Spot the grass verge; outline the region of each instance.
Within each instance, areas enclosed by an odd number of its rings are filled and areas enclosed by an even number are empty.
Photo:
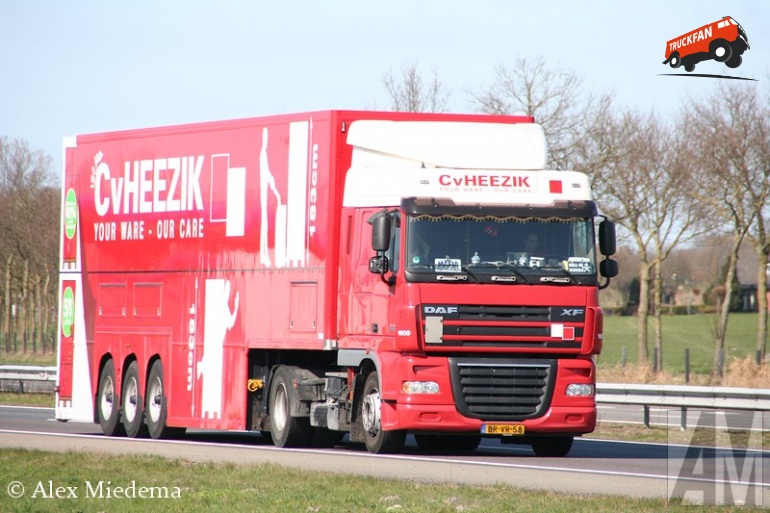
[[[410,482],[300,471],[267,464],[247,465],[200,463],[141,456],[111,456],[89,453],[48,453],[21,449],[0,451],[0,503],[4,511],[70,511],[119,513],[136,511],[205,513],[238,511],[271,512],[391,512],[395,511],[435,513],[448,512],[588,512],[592,513],[666,511],[693,512],[692,507],[660,500],[640,500],[598,496],[581,496],[519,490],[508,486],[492,486],[484,487]],[[21,491],[18,482],[24,487],[24,495],[16,500],[9,495]],[[697,511],[725,511],[717,507],[699,507]],[[61,498],[47,498],[59,488]]]

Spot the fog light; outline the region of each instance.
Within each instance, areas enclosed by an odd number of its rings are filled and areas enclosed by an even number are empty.
[[[569,384],[566,390],[566,395],[576,397],[589,397],[594,396],[595,388],[593,384]]]
[[[408,381],[403,383],[402,387],[402,391],[407,394],[438,394],[440,390],[438,383],[431,381]]]

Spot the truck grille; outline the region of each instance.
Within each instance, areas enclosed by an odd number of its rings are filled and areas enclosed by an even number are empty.
[[[540,348],[574,352],[581,349],[585,323],[585,309],[552,306],[548,307],[493,305],[423,305],[423,320],[425,344],[435,347],[473,347]],[[580,312],[566,316],[564,312]]]
[[[536,359],[519,359],[515,360],[456,358],[450,358],[451,379],[455,402],[459,412],[467,417],[489,420],[516,421],[540,416],[550,405],[556,369],[556,360]]]

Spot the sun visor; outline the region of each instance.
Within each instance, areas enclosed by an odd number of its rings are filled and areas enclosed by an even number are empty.
[[[532,123],[505,124],[501,123],[364,120],[357,120],[350,125],[346,143],[353,145],[352,167],[388,166],[399,167],[441,167],[463,169],[485,169],[540,170],[546,168],[547,146],[542,126]]]

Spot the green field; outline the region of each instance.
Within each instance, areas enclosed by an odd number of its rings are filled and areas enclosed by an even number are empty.
[[[0,451],[0,509],[4,512],[53,512],[64,511],[125,513],[137,511],[196,513],[249,511],[256,512],[410,512],[423,513],[462,512],[579,512],[602,513],[631,512],[692,512],[694,507],[660,500],[635,500],[615,497],[583,496],[519,490],[508,486],[472,486],[387,480],[327,473],[306,472],[267,464],[247,465],[200,463],[141,456],[112,456],[84,453],[51,453],[22,450]],[[725,508],[699,506],[696,511],[729,511]],[[20,498],[10,497],[23,492]],[[740,511],[755,511],[752,507]]]
[[[714,335],[716,319],[715,314],[698,314],[692,315],[663,316],[663,371],[672,374],[684,374],[685,349],[690,349],[690,369],[693,374],[710,374],[713,360]],[[637,359],[637,344],[638,318],[631,316],[606,316],[604,322],[604,344],[602,353],[598,359],[599,369],[620,365],[622,348],[626,346],[628,363],[635,363]],[[757,314],[747,313],[735,313],[730,315],[727,336],[725,343],[725,357],[727,361],[734,358],[754,357],[757,328]],[[651,359],[654,346],[653,318],[649,320],[648,344]]]

